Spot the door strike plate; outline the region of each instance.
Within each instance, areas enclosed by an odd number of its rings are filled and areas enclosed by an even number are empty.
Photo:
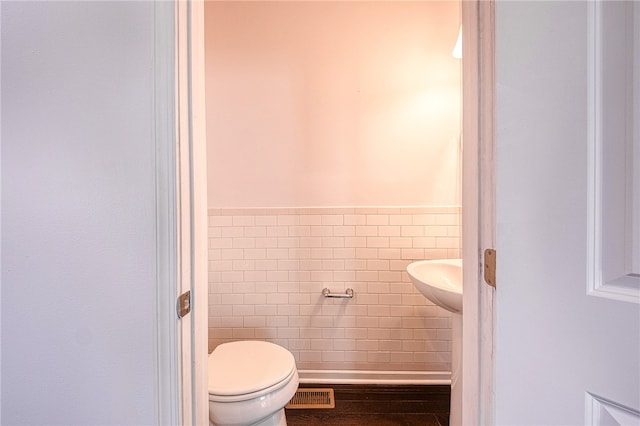
[[[178,318],[182,318],[189,313],[191,308],[190,291],[187,291],[179,296],[177,302],[177,310]]]
[[[486,249],[484,252],[484,279],[487,284],[495,288],[496,286],[496,251],[493,249]]]

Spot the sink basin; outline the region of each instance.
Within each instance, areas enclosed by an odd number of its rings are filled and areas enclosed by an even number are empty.
[[[462,259],[443,259],[439,260],[426,260],[413,262],[407,266],[407,271],[413,284],[424,296],[435,304],[451,312],[458,313],[462,313]]]

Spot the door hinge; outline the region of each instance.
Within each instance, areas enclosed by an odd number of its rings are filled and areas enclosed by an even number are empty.
[[[177,312],[178,318],[182,318],[190,312],[191,308],[191,302],[190,291],[187,291],[179,296],[177,302]]]
[[[486,249],[484,252],[484,279],[487,284],[495,288],[496,286],[496,250],[492,249]]]

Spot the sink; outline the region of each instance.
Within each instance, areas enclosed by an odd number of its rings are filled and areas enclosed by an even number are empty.
[[[407,266],[407,271],[413,284],[424,296],[435,304],[453,313],[462,313],[462,259],[441,259],[439,260],[425,260],[413,262]]]
[[[451,385],[450,416],[450,425],[461,425],[462,409],[462,276],[462,259],[442,259],[440,260],[426,260],[413,262],[407,266],[407,271],[413,284],[424,296],[435,304],[453,313],[451,317]]]

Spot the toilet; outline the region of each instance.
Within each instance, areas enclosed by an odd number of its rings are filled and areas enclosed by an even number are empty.
[[[208,357],[209,425],[222,426],[236,425],[241,426],[255,425],[266,426],[285,426],[286,422],[284,406],[290,401],[298,388],[299,378],[294,357],[287,349],[273,343],[260,341],[239,341],[220,344]]]

